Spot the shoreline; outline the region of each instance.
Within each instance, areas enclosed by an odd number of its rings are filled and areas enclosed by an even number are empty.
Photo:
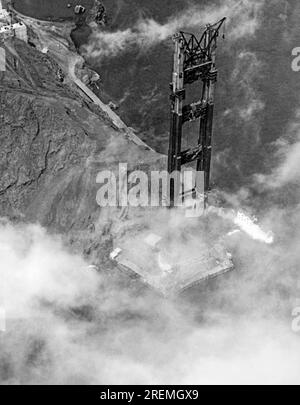
[[[67,77],[76,87],[79,92],[83,94],[88,100],[96,105],[104,113],[115,128],[124,133],[127,138],[138,146],[146,149],[155,153],[157,152],[136,135],[132,129],[112,110],[108,104],[103,103],[101,99],[79,78],[77,74],[86,64],[85,59],[79,54],[71,37],[71,33],[76,26],[75,22],[57,22],[41,20],[23,15],[13,8],[10,1],[10,9],[18,18],[22,20],[27,27],[30,28],[37,38],[34,39],[33,43],[40,52],[47,53],[55,60],[62,69]],[[97,73],[89,68],[91,72]]]

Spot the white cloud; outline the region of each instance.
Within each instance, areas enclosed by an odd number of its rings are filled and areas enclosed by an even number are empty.
[[[290,225],[278,214],[275,231],[286,236],[284,241],[271,246],[252,241],[239,234],[230,237],[230,246],[240,266],[230,279],[222,279],[219,289],[202,296],[197,294],[197,302],[178,299],[164,300],[149,292],[140,293],[106,271],[104,276],[87,268],[87,264],[78,256],[69,253],[58,238],[48,235],[40,226],[0,224],[0,276],[5,289],[4,300],[7,316],[7,331],[1,335],[0,378],[1,383],[94,384],[200,384],[299,383],[300,369],[298,359],[300,351],[299,337],[290,332],[291,317],[284,318],[278,310],[286,305],[280,296],[280,290],[287,288],[291,280],[288,270],[300,263],[298,238],[290,242],[287,230]],[[292,213],[294,227],[299,237],[299,215],[297,211]],[[203,321],[196,321],[200,313]],[[284,249],[287,242],[290,250]]]
[[[206,23],[212,23],[217,21],[225,16],[228,18],[227,23],[227,31],[230,40],[234,40],[239,38],[253,35],[258,27],[260,22],[260,14],[264,1],[234,0],[227,0],[219,5],[204,7],[192,7],[183,13],[169,18],[165,24],[161,24],[152,19],[146,19],[138,21],[134,27],[121,31],[109,32],[101,30],[94,31],[90,38],[89,43],[82,48],[85,56],[93,58],[112,57],[126,50],[136,44],[142,51],[169,38],[179,30],[189,28],[191,29],[203,27]]]

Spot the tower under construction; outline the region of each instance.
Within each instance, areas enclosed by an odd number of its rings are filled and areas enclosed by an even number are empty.
[[[207,25],[200,39],[197,39],[195,35],[188,33],[180,32],[174,36],[175,47],[174,58],[173,73],[171,87],[171,108],[170,131],[168,159],[168,171],[170,174],[176,172],[181,172],[182,166],[196,161],[196,170],[204,172],[204,199],[205,203],[210,186],[210,174],[214,104],[214,96],[215,84],[217,80],[216,55],[217,41],[221,27],[225,24],[226,17],[212,25]],[[197,146],[182,151],[183,126],[186,122],[200,120],[200,126]],[[189,104],[183,104],[186,97],[186,87],[193,84],[201,80],[201,96],[199,100]],[[178,196],[175,191],[180,189],[175,186],[173,177],[170,184],[170,204],[174,207],[174,201]]]
[[[218,34],[226,18],[213,25],[208,25],[199,40],[194,35],[181,32],[174,37],[175,45],[171,102],[171,121],[168,166],[170,186],[170,202],[173,207],[179,198],[187,202],[190,191],[193,195],[199,190],[185,190],[182,196],[179,183],[181,179],[177,174],[181,172],[182,166],[194,162],[198,172],[204,172],[204,192],[206,196],[209,189],[213,114],[214,106],[214,89],[217,78],[215,59]],[[199,221],[190,221],[182,228],[183,221],[172,221],[172,213],[156,217],[152,211],[148,225],[144,229],[134,233],[129,237],[129,232],[121,233],[115,243],[115,247],[110,256],[112,260],[116,262],[121,269],[139,275],[144,282],[165,296],[178,294],[194,286],[233,270],[231,256],[223,244],[223,235],[213,233],[209,235],[199,232]],[[182,150],[183,127],[186,122],[200,119],[200,129],[197,146],[186,150]],[[200,99],[196,102],[184,104],[187,86],[201,80]],[[178,220],[183,214],[186,218],[186,210],[178,210]],[[201,184],[201,191],[203,196],[203,188]],[[199,198],[201,206],[203,201]]]

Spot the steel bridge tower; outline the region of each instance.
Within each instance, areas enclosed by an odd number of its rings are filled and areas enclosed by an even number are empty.
[[[198,39],[192,34],[180,32],[174,36],[175,47],[173,73],[171,86],[171,111],[169,144],[168,161],[168,171],[170,174],[176,172],[181,172],[182,166],[195,161],[197,171],[204,171],[204,200],[206,206],[207,200],[207,195],[210,188],[210,174],[212,141],[215,85],[217,80],[216,57],[217,40],[221,28],[225,22],[226,18],[224,18],[213,25],[207,25],[200,39]],[[182,150],[182,145],[183,127],[186,122],[200,120],[200,127],[198,140],[198,144],[194,147],[187,150]],[[190,85],[201,80],[201,96],[199,100],[190,104],[184,104],[186,93],[186,86]],[[174,179],[170,181],[170,205],[174,207],[174,200],[179,197],[175,195],[175,190],[180,190],[175,186]]]

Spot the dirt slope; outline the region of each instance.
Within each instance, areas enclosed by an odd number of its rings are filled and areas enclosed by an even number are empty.
[[[1,216],[6,216],[11,219],[38,222],[56,232],[72,235],[74,243],[88,234],[89,243],[83,243],[85,247],[103,232],[102,213],[96,202],[96,194],[99,187],[95,182],[98,171],[108,169],[117,170],[119,162],[128,162],[130,156],[129,169],[159,167],[164,164],[162,157],[128,140],[125,132],[118,131],[97,106],[90,102],[71,85],[62,83],[58,76],[59,66],[48,56],[17,40],[11,40],[5,44],[7,56],[7,71],[0,76],[1,124],[0,137],[1,141],[0,162],[0,198]]]

